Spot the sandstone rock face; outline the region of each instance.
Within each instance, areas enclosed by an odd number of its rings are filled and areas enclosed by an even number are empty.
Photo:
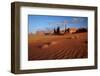
[[[45,35],[44,31],[38,31],[37,30],[36,35]]]
[[[70,28],[69,31],[69,33],[74,34],[72,33],[76,33],[78,29],[76,28]]]

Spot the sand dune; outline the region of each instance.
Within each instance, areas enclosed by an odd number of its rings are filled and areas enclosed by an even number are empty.
[[[45,60],[60,59],[71,59],[82,58],[86,58],[88,57],[88,53],[87,48],[88,50],[87,41],[88,43],[87,38],[87,32],[83,32],[85,33],[68,34],[60,36],[53,36],[55,35],[51,36],[52,35],[45,36],[39,37],[41,36],[29,36],[28,51],[28,59],[31,60]]]

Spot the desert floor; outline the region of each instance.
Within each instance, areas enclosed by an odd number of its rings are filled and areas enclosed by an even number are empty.
[[[46,60],[61,59],[70,59],[83,58],[87,58],[88,56],[88,49],[87,51],[88,47],[87,34],[87,32],[83,32],[85,33],[68,34],[64,35],[53,35],[39,36],[35,35],[37,36],[29,35],[28,40],[28,60]]]

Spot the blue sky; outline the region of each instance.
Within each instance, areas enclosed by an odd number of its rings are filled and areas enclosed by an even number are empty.
[[[58,23],[63,23],[65,20],[67,22],[66,27],[67,25],[67,28],[73,27],[74,28],[81,28],[82,27],[87,28],[88,24],[88,18],[86,17],[81,17],[67,16],[56,16],[42,15],[28,15],[28,32],[30,33],[31,32],[35,33],[37,31],[45,31],[49,29],[52,30],[58,26],[62,29],[65,27],[63,26],[55,24]]]

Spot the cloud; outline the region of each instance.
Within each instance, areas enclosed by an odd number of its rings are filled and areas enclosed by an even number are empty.
[[[82,18],[74,18],[71,20],[73,21],[71,22],[76,24],[84,21],[86,19]]]
[[[80,19],[78,18],[73,18],[72,21],[72,23],[76,23],[74,24],[80,23]]]
[[[68,23],[70,23],[66,20],[65,20],[61,22],[54,22],[48,23],[50,25],[55,26],[53,25],[60,26],[64,26]]]

